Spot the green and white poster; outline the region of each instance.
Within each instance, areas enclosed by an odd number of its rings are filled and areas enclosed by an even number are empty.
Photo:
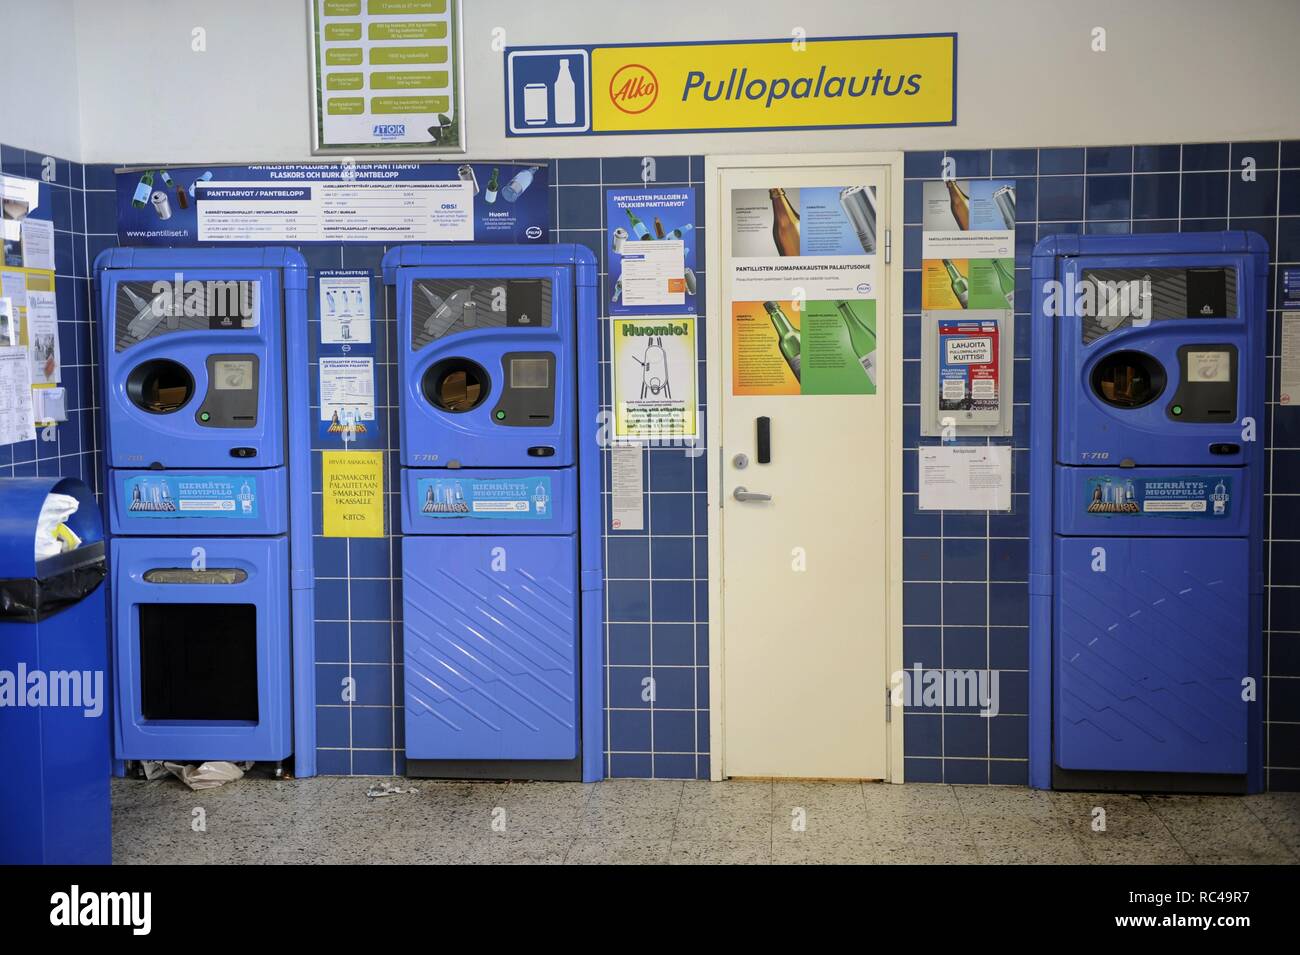
[[[656,441],[698,438],[696,388],[696,318],[692,316],[645,316],[611,319],[612,387],[616,440]]]
[[[368,149],[385,149],[430,152],[464,152],[464,140],[461,80],[459,0],[310,0],[313,97],[313,151],[322,154]]]
[[[877,333],[875,299],[828,299],[799,303],[792,300],[732,303],[732,394],[737,395],[870,395],[876,393]]]

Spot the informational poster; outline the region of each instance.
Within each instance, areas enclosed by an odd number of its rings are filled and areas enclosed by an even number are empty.
[[[117,173],[118,239],[124,245],[178,246],[219,243],[459,242],[521,244],[549,242],[548,167],[534,163],[473,163],[359,162],[349,159],[336,162],[134,170]]]
[[[339,435],[345,442],[353,435],[364,433],[376,421],[374,375],[374,359],[370,356],[323,357],[319,357],[320,416],[323,429],[327,435]]]
[[[517,475],[488,479],[458,478],[451,472],[435,478],[422,478],[417,481],[417,495],[419,515],[432,518],[473,518],[547,520],[555,516],[550,476],[544,475]]]
[[[614,445],[610,450],[611,460],[611,506],[610,529],[615,530],[639,531],[644,529],[644,450],[640,444]]]
[[[29,290],[27,294],[26,321],[27,341],[32,363],[32,381],[34,386],[51,385],[61,381],[61,359],[57,319],[56,299],[54,291]]]
[[[696,316],[647,316],[643,318],[614,318],[610,320],[611,336],[612,391],[615,420],[614,439],[634,439],[640,441],[693,438],[698,436],[696,385]]]
[[[1096,516],[1137,515],[1182,518],[1219,519],[1229,517],[1234,479],[1231,475],[1190,475],[1175,477],[1147,478],[1104,475],[1086,479],[1084,501],[1087,514]]]
[[[21,239],[23,266],[30,269],[55,270],[54,243],[54,226],[52,220],[38,219],[29,216],[21,221]]]
[[[732,393],[736,395],[810,395],[875,394],[877,388],[876,299],[809,300],[799,312],[796,300],[732,303]]]
[[[311,32],[313,99],[313,145],[316,152],[374,149],[437,151],[464,151],[461,77],[459,0],[312,0]]]
[[[20,347],[0,347],[0,446],[36,439],[33,416],[30,366],[27,349]]]
[[[667,187],[663,188],[606,189],[606,221],[609,264],[606,279],[610,315],[692,314],[697,311],[696,243],[694,230],[695,194],[693,187]]]
[[[806,37],[799,31],[770,39],[515,47],[505,48],[506,136],[542,136],[635,133],[953,125],[956,121],[957,35],[953,33],[884,36]],[[654,33],[654,18],[668,15],[664,9],[645,7],[645,32]],[[763,22],[751,14],[747,27]]]
[[[1015,284],[1015,183],[1011,180],[950,180],[923,183],[922,282],[922,309],[1014,309]]]
[[[964,423],[996,423],[1000,418],[1001,396],[999,375],[1000,323],[997,319],[978,321],[955,318],[951,320],[940,320],[938,328],[938,409],[940,413],[959,411],[971,413],[961,418]]]
[[[152,474],[129,477],[122,485],[122,511],[133,518],[184,518],[255,519],[259,517],[258,498],[258,478],[255,474],[227,475],[205,474]]]
[[[10,175],[0,175],[0,237],[6,242],[21,242],[21,224],[30,213],[39,206],[39,181]]]
[[[14,309],[12,299],[8,298],[0,298],[0,347],[10,347],[19,345],[19,320]]]
[[[1281,295],[1278,307],[1285,309],[1300,309],[1300,267],[1288,267],[1279,269],[1281,278]]]
[[[1281,356],[1279,372],[1279,391],[1278,400],[1280,405],[1290,405],[1300,399],[1300,311],[1284,311],[1281,315]]]
[[[383,486],[383,469],[384,451],[336,451],[322,451],[323,535],[327,537],[385,537]]]
[[[1003,445],[989,446],[923,446],[918,450],[919,510],[990,510],[1005,511],[1011,509],[1011,447]]]
[[[370,272],[366,270],[324,271],[318,273],[319,312],[321,327],[320,338],[321,344],[371,344],[371,295]]]
[[[734,189],[731,194],[731,250],[732,394],[741,395],[875,394],[877,386],[877,302],[880,294],[875,186],[866,185]]]

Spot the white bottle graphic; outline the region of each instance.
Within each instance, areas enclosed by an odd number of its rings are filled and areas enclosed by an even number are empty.
[[[546,490],[543,484],[539,483],[534,494],[535,507],[536,513],[540,515],[546,513],[547,501],[547,495]]]
[[[574,81],[570,72],[568,59],[562,58],[560,62],[560,67],[554,87],[554,109],[555,125],[564,126],[575,124],[576,119],[576,90]]]

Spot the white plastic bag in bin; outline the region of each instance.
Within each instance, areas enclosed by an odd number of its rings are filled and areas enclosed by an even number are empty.
[[[80,543],[80,539],[64,524],[78,509],[78,501],[71,496],[60,494],[49,494],[45,500],[38,521],[35,540],[35,559],[39,561],[76,548]]]

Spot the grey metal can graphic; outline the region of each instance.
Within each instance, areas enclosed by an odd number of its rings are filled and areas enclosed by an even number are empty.
[[[687,292],[692,295],[695,295],[697,291],[697,278],[694,272],[691,268],[687,267],[684,271],[684,276]]]
[[[865,186],[849,186],[840,191],[840,204],[853,227],[866,254],[874,254],[876,250],[876,213],[874,188]]]
[[[615,253],[621,254],[625,242],[628,240],[629,234],[626,229],[620,226],[614,230],[612,238],[612,248]]]
[[[1016,223],[1016,200],[1014,186],[1003,186],[994,192],[992,198],[1003,220],[1005,229],[1014,231]]]
[[[471,165],[467,164],[461,164],[458,168],[458,176],[460,180],[471,183],[473,187],[473,195],[478,196],[480,189],[474,171]]]
[[[151,200],[154,210],[160,219],[165,220],[171,217],[171,211],[169,199],[165,192],[161,191],[154,191],[151,196]]]

